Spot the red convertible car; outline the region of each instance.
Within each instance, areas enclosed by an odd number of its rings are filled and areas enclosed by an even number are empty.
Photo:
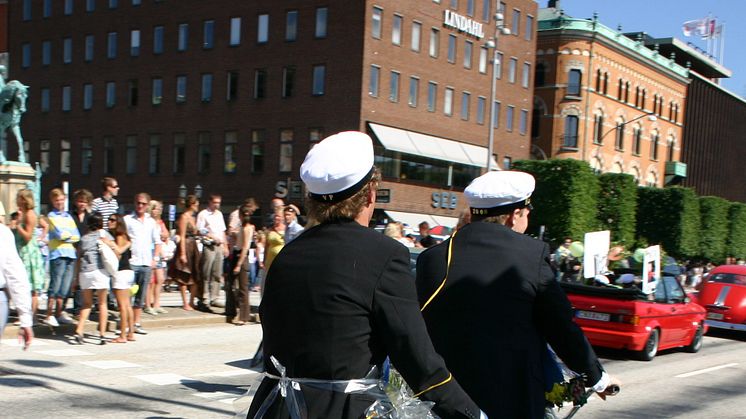
[[[658,285],[654,294],[645,296],[637,287],[625,288],[613,288],[564,283],[562,285],[575,311],[575,320],[581,327],[592,345],[611,348],[635,351],[638,358],[645,361],[653,360],[659,350],[682,347],[689,352],[698,352],[702,345],[703,334],[708,330],[704,321],[706,312],[703,307],[691,301],[675,277],[664,276]]]
[[[736,265],[721,265],[709,272],[703,279],[697,302],[707,309],[707,318],[706,322],[710,327],[746,331],[746,266]]]

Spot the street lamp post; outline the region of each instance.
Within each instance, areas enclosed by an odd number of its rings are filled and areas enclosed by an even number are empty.
[[[509,28],[505,28],[504,15],[500,11],[494,14],[495,24],[495,30],[493,38],[487,41],[485,47],[493,49],[492,65],[491,88],[491,92],[490,96],[491,100],[491,107],[489,128],[487,162],[486,161],[487,172],[492,170],[494,134],[495,126],[495,118],[496,108],[495,104],[496,84],[496,75],[498,60],[498,53],[497,48],[498,34],[508,35],[511,33]]]
[[[622,123],[604,133],[598,140],[598,144],[602,143],[603,138],[607,136],[610,133],[616,131],[621,127],[622,128],[628,124],[636,121],[647,116],[649,121],[653,122],[657,120],[657,118],[655,114],[651,112],[646,112],[628,121]]]

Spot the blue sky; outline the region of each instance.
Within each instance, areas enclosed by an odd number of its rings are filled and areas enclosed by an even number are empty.
[[[676,37],[685,42],[691,42],[704,50],[707,42],[695,36],[685,37],[682,31],[682,22],[707,17],[709,14],[725,24],[723,65],[732,71],[732,77],[720,81],[723,87],[742,97],[746,97],[746,30],[746,0],[572,0],[560,0],[560,7],[567,15],[577,18],[591,18],[594,11],[598,13],[599,21],[606,26],[615,29],[621,24],[623,32],[632,32],[643,31],[656,38]],[[547,0],[538,0],[539,7],[547,7]]]

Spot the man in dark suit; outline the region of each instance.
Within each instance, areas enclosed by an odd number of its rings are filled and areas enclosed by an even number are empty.
[[[381,366],[387,355],[419,398],[436,402],[434,411],[443,418],[480,418],[480,410],[461,388],[433,348],[420,312],[414,282],[409,269],[409,254],[404,246],[367,227],[373,212],[379,176],[374,167],[372,141],[367,135],[357,132],[344,132],[330,137],[316,145],[307,155],[301,169],[301,176],[309,193],[308,212],[312,227],[283,248],[269,269],[260,310],[263,331],[265,368],[271,376],[265,377],[258,389],[248,414],[249,418],[273,418],[306,417],[310,419],[362,418],[367,408],[376,401],[375,391],[348,391],[355,386],[351,383],[336,385],[333,390],[328,380],[351,380],[365,378],[374,366]],[[284,374],[300,386],[277,379]],[[305,400],[305,406],[293,407],[300,396]],[[319,385],[302,379],[321,380]]]
[[[573,313],[570,304],[557,282],[549,263],[549,250],[546,244],[522,234],[527,229],[531,195],[536,181],[528,173],[503,171],[488,173],[474,180],[464,192],[471,209],[471,223],[461,228],[448,240],[423,252],[417,261],[417,290],[425,320],[436,351],[443,356],[454,375],[470,395],[489,417],[514,418],[543,418],[545,403],[544,361],[547,341],[572,370],[586,375],[586,385],[600,392],[608,385],[610,378],[604,371],[580,328],[572,321]]]

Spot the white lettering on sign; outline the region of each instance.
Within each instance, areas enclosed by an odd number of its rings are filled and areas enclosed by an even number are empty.
[[[453,12],[450,10],[445,10],[444,19],[444,26],[449,27],[473,36],[480,39],[484,37],[484,31],[483,24],[466,17]]]

